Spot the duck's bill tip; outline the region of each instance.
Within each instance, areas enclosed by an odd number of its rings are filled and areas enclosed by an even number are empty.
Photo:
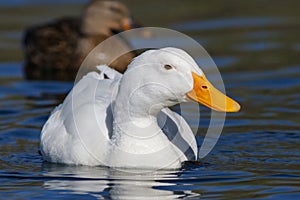
[[[241,108],[240,104],[235,101],[232,99],[224,95],[225,101],[225,103],[220,103],[216,102],[216,103],[210,106],[207,106],[214,110],[221,112],[239,112]],[[224,105],[224,106],[221,105],[225,104]]]
[[[133,20],[129,18],[125,18],[127,19],[122,20],[122,28],[124,31],[129,30],[134,28],[138,28],[137,27],[133,21]]]
[[[241,109],[240,103],[239,105],[237,102],[235,102],[231,109],[230,109],[226,112],[239,112]]]

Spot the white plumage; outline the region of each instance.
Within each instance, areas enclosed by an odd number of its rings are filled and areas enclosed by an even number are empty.
[[[203,73],[191,57],[181,49],[168,48],[147,51],[134,59],[123,75],[104,65],[96,67],[102,72],[90,72],[77,83],[61,105],[54,110],[42,130],[40,146],[43,158],[47,161],[51,162],[81,165],[101,165],[113,167],[158,168],[180,168],[183,161],[197,159],[197,146],[194,135],[188,125],[182,117],[167,107],[186,101],[186,94],[193,90],[194,85],[192,72],[201,77]]]

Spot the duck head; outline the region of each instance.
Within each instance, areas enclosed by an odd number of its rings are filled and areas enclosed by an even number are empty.
[[[122,78],[119,91],[129,97],[129,104],[139,108],[143,107],[148,109],[140,112],[146,112],[151,115],[156,115],[162,108],[171,106],[190,100],[195,101],[217,111],[230,112],[236,112],[240,110],[240,105],[235,101],[218,90],[208,81],[203,72],[197,65],[193,58],[184,51],[177,48],[168,47],[156,50],[150,50],[145,52],[133,60]]]
[[[116,1],[112,1],[92,0],[85,8],[83,12],[82,20],[81,25],[81,32],[86,35],[101,35],[110,36],[114,32],[119,32],[127,30],[134,27],[133,21],[131,17],[129,9],[125,5],[121,3]]]

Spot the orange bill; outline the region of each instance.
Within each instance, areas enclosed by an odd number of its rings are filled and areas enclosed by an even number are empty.
[[[124,19],[122,22],[122,28],[124,31],[129,30],[132,28],[133,28],[132,25],[132,20],[127,18],[128,19]]]
[[[238,112],[240,109],[240,105],[235,101],[218,90],[208,81],[204,75],[202,76],[197,75],[196,73],[192,72],[192,74],[194,81],[194,85],[193,90],[187,93],[187,96],[191,99],[208,107],[214,110],[224,112]]]

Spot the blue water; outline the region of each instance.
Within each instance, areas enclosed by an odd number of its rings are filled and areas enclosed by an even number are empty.
[[[119,170],[102,167],[70,166],[53,164],[44,162],[38,152],[40,130],[52,110],[73,86],[73,82],[55,81],[28,81],[23,77],[20,41],[24,27],[35,22],[57,16],[63,13],[72,13],[79,10],[84,1],[74,4],[69,1],[64,1],[64,5],[56,5],[57,12],[41,13],[36,5],[42,6],[36,1],[11,1],[11,3],[0,2],[2,14],[7,16],[8,20],[0,19],[0,51],[0,105],[0,185],[1,197],[16,199],[66,198],[101,199],[174,199],[178,198],[191,199],[300,199],[300,193],[300,81],[299,14],[292,8],[294,4],[289,4],[292,10],[280,10],[281,6],[274,3],[274,8],[258,13],[254,11],[262,5],[256,0],[248,9],[253,11],[253,16],[237,12],[231,15],[219,13],[215,16],[206,13],[215,13],[226,5],[221,4],[216,7],[212,4],[201,18],[187,10],[183,12],[178,7],[178,16],[174,14],[175,22],[168,18],[161,22],[154,17],[152,23],[182,31],[200,42],[210,54],[220,69],[228,94],[238,100],[242,106],[241,112],[228,114],[223,133],[212,152],[197,164],[189,164],[178,170],[163,170],[150,173],[134,170]],[[201,121],[197,140],[201,142],[210,118],[210,111],[201,106]],[[192,109],[188,114],[191,127],[197,130],[198,124],[192,120],[196,113]],[[139,16],[144,5],[133,4],[133,10]],[[24,5],[30,11],[20,13]],[[244,5],[238,4],[236,9],[245,9]],[[140,21],[144,20],[151,23],[151,19],[141,17]],[[164,12],[163,7],[158,7],[157,12]],[[154,5],[160,1],[152,1]]]

